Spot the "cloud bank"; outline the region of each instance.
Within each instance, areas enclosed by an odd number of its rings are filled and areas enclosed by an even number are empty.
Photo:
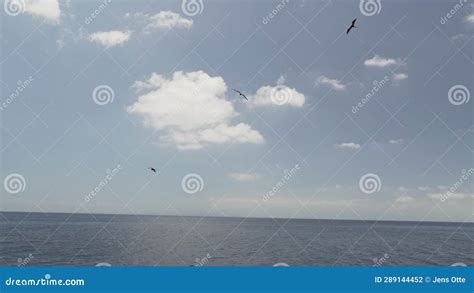
[[[227,87],[221,76],[212,77],[203,71],[191,72],[178,71],[174,73],[172,77],[168,79],[156,73],[152,74],[150,78],[144,81],[137,81],[133,86],[139,95],[136,102],[127,108],[127,112],[139,114],[145,126],[164,131],[165,134],[160,137],[160,141],[166,145],[170,145],[182,150],[199,149],[209,145],[230,144],[242,144],[246,143],[259,144],[264,142],[262,135],[245,122],[232,125],[231,120],[239,115],[234,109],[232,103],[225,99]]]

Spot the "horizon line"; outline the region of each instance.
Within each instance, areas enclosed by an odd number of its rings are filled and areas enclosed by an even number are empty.
[[[348,221],[371,222],[385,222],[418,223],[434,223],[457,224],[474,224],[474,222],[464,221],[466,222],[452,221],[415,220],[384,220],[362,219],[338,219],[316,218],[295,218],[273,217],[254,217],[232,216],[213,216],[191,215],[170,215],[148,214],[123,214],[101,213],[85,213],[63,212],[57,212],[19,211],[6,211],[0,210],[0,214],[5,213],[14,213],[35,214],[55,214],[78,215],[87,215],[92,216],[96,215],[105,216],[130,216],[157,217],[170,217],[207,218],[226,218],[249,219],[258,219],[281,220],[302,220],[325,221]]]

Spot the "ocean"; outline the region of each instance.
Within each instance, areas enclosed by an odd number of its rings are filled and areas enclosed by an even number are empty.
[[[341,220],[283,219],[159,216],[110,215],[2,212],[0,216],[0,261],[2,265],[15,266],[59,265],[64,266],[91,266],[100,265],[123,266],[267,266],[279,265],[300,266],[393,266],[433,265],[440,266],[461,265],[474,265],[474,223],[365,221]]]

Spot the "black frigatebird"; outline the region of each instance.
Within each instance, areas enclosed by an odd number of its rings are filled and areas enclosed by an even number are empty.
[[[247,99],[246,95],[239,91],[235,89],[232,90],[236,92],[237,92],[237,93],[248,101],[248,97]]]
[[[357,18],[353,20],[350,27],[347,29],[346,34],[348,34],[351,30],[353,28],[357,28],[359,27],[355,26],[355,21],[356,23]]]

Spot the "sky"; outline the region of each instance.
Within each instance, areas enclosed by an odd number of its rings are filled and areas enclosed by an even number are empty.
[[[462,1],[227,1],[193,0],[173,1],[122,1],[4,0],[1,21],[1,175],[3,184],[0,206],[1,211],[180,215],[328,219],[442,221],[473,222],[473,168],[473,65],[474,1]],[[345,33],[355,17],[357,27]]]

